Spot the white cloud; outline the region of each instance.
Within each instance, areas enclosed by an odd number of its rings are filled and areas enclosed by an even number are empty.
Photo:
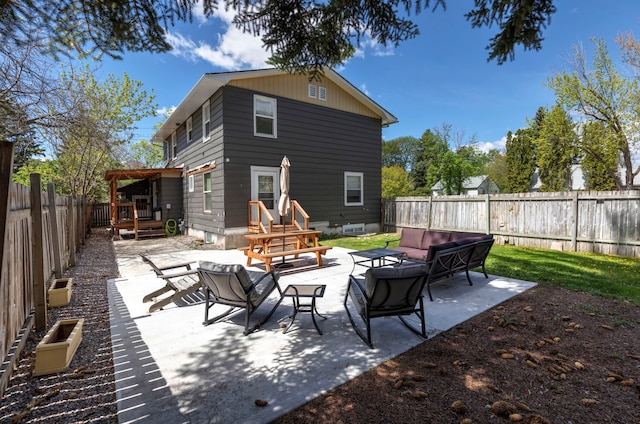
[[[177,33],[168,32],[164,35],[168,43],[173,47],[171,54],[195,62],[201,60],[208,62],[214,66],[229,70],[236,70],[246,68],[264,68],[269,55],[262,46],[262,42],[259,38],[243,32],[232,24],[234,14],[233,10],[226,11],[220,7],[214,14],[214,18],[223,32],[218,34],[217,43],[213,45],[201,40],[195,41],[190,37]],[[197,20],[204,25],[207,23],[202,12],[197,10],[194,14]]]
[[[362,83],[364,84],[361,84],[359,89],[365,94],[368,96],[370,96],[370,94],[368,90],[367,89],[366,84]]]
[[[499,140],[491,142],[481,142],[474,144],[477,149],[485,153],[489,152],[491,150],[496,149],[504,152],[506,144],[506,136]]]
[[[166,117],[168,117],[176,108],[176,106],[172,106],[168,107],[163,107],[159,109],[158,108],[155,112],[157,116]]]
[[[371,51],[374,56],[391,56],[395,55],[395,48],[391,46],[384,46],[374,39],[367,33],[361,38],[360,42],[360,46],[356,46],[356,49],[353,57],[358,58],[364,59],[367,51]]]

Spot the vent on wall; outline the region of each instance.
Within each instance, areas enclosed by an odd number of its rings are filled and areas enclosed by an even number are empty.
[[[346,224],[342,226],[342,233],[345,235],[355,235],[364,234],[365,232],[365,225],[364,223],[361,223],[357,224]]]
[[[312,84],[309,84],[308,87],[308,94],[310,98],[316,98],[317,96],[317,86]]]
[[[318,96],[319,99],[325,101],[327,100],[327,95],[326,88],[324,87],[319,87],[319,91]]]

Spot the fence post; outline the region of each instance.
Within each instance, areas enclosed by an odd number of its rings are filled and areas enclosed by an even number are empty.
[[[42,331],[47,329],[47,308],[44,269],[43,223],[41,174],[30,174],[30,196],[32,223],[32,267],[34,290],[35,318],[35,327],[37,331]]]
[[[485,234],[491,234],[491,218],[490,199],[490,195],[488,192],[486,195],[486,202],[485,200],[486,206],[486,229]]]
[[[4,201],[5,206],[0,209],[0,224],[2,224],[2,232],[0,240],[0,266],[4,265],[4,250],[6,235],[7,219],[9,208],[9,190],[11,179],[13,163],[13,158],[14,144],[7,141],[0,141],[0,205]]]
[[[58,230],[57,213],[57,209],[55,191],[55,185],[52,183],[47,183],[47,191],[49,203],[49,211],[51,230],[51,237],[53,252],[55,278],[62,278],[62,265]]]
[[[577,241],[579,210],[579,203],[578,196],[579,192],[574,190],[573,194],[572,205],[573,212],[572,210],[573,223],[572,234],[571,236],[572,250],[577,253]]]
[[[67,218],[68,222],[67,227],[69,232],[68,236],[69,246],[69,265],[73,267],[76,263],[76,247],[75,224],[75,212],[73,198],[72,196],[68,196],[67,200],[68,206],[68,211]]]
[[[429,230],[431,229],[432,221],[432,199],[433,195],[430,195],[428,201],[428,215],[427,226],[427,230]]]

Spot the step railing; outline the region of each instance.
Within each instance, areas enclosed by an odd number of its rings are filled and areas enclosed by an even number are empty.
[[[248,216],[249,218],[248,231],[254,233],[269,233],[273,231],[273,224],[274,226],[273,218],[268,210],[265,206],[262,201],[256,200],[250,200],[248,206]]]
[[[285,230],[290,229],[309,229],[309,216],[299,203],[295,200],[291,200],[291,210],[289,214],[283,217],[283,222],[280,224],[275,224],[272,216],[269,211],[264,205],[262,201],[256,200],[251,200],[248,206],[248,214],[249,220],[248,231],[254,233],[268,233],[280,230],[285,226]]]

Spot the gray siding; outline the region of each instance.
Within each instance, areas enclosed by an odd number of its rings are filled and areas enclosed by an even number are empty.
[[[192,228],[220,234],[224,234],[224,208],[222,186],[223,146],[222,141],[223,137],[222,114],[222,92],[218,91],[210,98],[211,124],[211,139],[203,143],[202,132],[202,119],[201,106],[192,115],[194,140],[187,144],[186,135],[186,123],[182,124],[177,133],[177,160],[169,162],[169,166],[183,166],[185,170],[185,176],[183,180],[184,205],[186,225]],[[204,213],[203,177],[206,172],[212,172],[212,210]],[[205,172],[198,172],[194,174],[194,192],[188,192],[188,179],[186,175],[192,170],[210,161],[216,161],[216,168]]]
[[[329,221],[330,225],[335,226],[351,223],[380,223],[381,179],[381,120],[283,98],[277,98],[277,139],[253,137],[253,92],[232,87],[224,87],[225,156],[231,160],[225,168],[225,183],[226,226],[231,227],[247,225],[247,201],[250,197],[250,165],[278,167],[284,154],[291,160],[291,198],[297,200],[310,216],[312,221]],[[360,172],[364,173],[364,206],[344,206],[344,171]]]
[[[185,219],[188,227],[222,235],[226,228],[246,227],[248,223],[248,202],[251,198],[251,166],[278,167],[285,154],[291,161],[291,198],[297,200],[309,214],[311,221],[328,221],[330,226],[339,226],[350,223],[381,223],[381,123],[378,119],[289,99],[265,95],[277,99],[277,139],[253,136],[253,94],[263,94],[227,85],[211,96],[211,119],[212,137],[207,143],[202,142],[201,107],[192,113],[194,141],[186,143],[186,126],[183,122],[177,133],[177,160],[168,162],[168,166],[184,166],[185,174],[209,161],[216,161],[216,167],[212,171],[212,212],[203,212],[203,172],[194,174],[194,192],[188,193],[188,176],[184,178],[183,184]],[[364,206],[344,206],[344,175],[346,171],[364,173]]]
[[[163,177],[157,180],[156,187],[158,191],[158,206],[162,208],[162,219],[165,224],[168,219],[174,219],[177,221],[182,217],[183,209],[182,182],[182,178]],[[171,205],[171,209],[167,209],[167,204]]]

